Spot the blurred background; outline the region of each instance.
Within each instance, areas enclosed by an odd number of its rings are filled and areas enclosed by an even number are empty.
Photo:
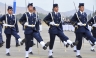
[[[54,3],[58,3],[59,5],[59,13],[60,11],[62,15],[65,19],[66,17],[66,20],[70,20],[70,19],[75,12],[76,12],[75,9],[73,2],[75,2],[77,10],[78,8],[79,3],[85,3],[85,11],[88,15],[88,19],[90,19],[94,14],[95,16],[96,8],[96,0],[54,0]],[[33,3],[36,8],[38,13],[39,13],[39,17],[41,20],[42,21],[45,16],[50,12],[52,11],[53,0],[16,0],[16,8],[17,6],[16,10],[16,14],[18,19],[19,21],[19,19],[22,15],[22,14],[26,12],[26,7],[28,3]],[[1,17],[4,13],[5,15],[5,3],[6,3],[8,7],[9,5],[12,6],[13,4],[13,0],[0,0],[0,15]]]

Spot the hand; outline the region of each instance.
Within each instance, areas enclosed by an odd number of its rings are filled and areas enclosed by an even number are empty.
[[[59,24],[54,24],[55,26],[59,26]]]
[[[54,25],[55,23],[54,22],[50,22],[50,25]]]
[[[78,23],[77,24],[77,25],[82,26],[82,23],[80,22]]]
[[[8,24],[3,24],[3,26],[8,26]]]
[[[28,22],[24,22],[26,23],[23,25],[28,26]]]
[[[32,27],[35,27],[35,25],[32,25]]]
[[[80,22],[78,23],[77,24],[77,25],[81,26],[85,26],[87,25]]]
[[[91,26],[96,27],[96,24],[94,24]]]

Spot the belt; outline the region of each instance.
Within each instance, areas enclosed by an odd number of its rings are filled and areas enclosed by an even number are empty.
[[[81,24],[84,26],[86,26],[86,24]]]
[[[4,27],[14,27],[14,25],[7,25]]]
[[[59,24],[55,24],[50,26],[57,26],[58,28]]]
[[[35,27],[35,25],[25,25],[24,28],[27,26],[30,27]]]

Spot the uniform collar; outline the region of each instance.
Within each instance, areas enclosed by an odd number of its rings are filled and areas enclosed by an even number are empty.
[[[59,13],[54,11],[55,14],[57,14]]]
[[[33,13],[34,12],[30,13],[32,12],[28,12],[31,16]]]
[[[84,12],[85,11],[82,12],[81,10],[80,13],[83,14]]]
[[[8,14],[8,16],[12,16],[12,14]]]

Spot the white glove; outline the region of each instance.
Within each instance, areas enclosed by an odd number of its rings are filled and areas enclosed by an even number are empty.
[[[87,25],[80,22],[78,23],[77,24],[77,25],[81,26],[85,26]]]
[[[13,27],[14,27],[14,25],[8,25],[6,26]]]
[[[77,25],[82,26],[82,23],[80,22],[78,23],[77,24]]]
[[[55,26],[59,26],[59,24],[54,24]]]
[[[23,25],[28,26],[28,22],[27,22]]]
[[[18,33],[17,33],[18,35],[20,34]]]
[[[96,27],[96,24],[94,24],[91,26]]]
[[[3,24],[3,26],[8,26],[8,24]]]
[[[35,25],[26,25],[30,27],[35,27]]]
[[[35,25],[30,25],[33,27],[35,27]]]
[[[50,22],[50,25],[54,25],[55,23],[54,22]]]

